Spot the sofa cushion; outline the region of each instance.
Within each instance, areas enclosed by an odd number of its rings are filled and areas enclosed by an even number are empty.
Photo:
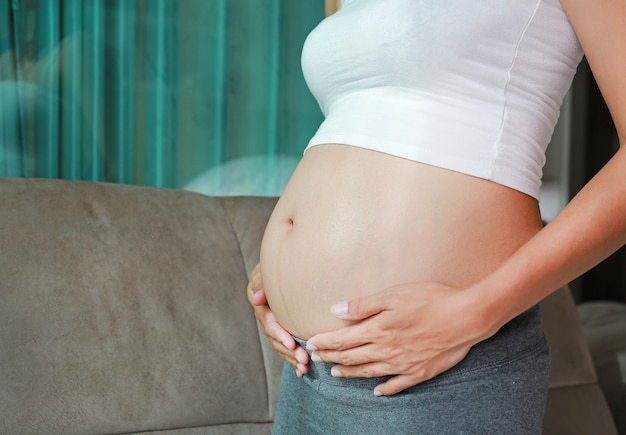
[[[582,324],[577,312],[569,287],[564,287],[541,302],[545,332],[551,349],[552,363],[546,412],[544,420],[543,434],[593,435],[598,434],[609,435],[617,434],[612,416],[599,386],[587,343],[584,337]]]
[[[577,306],[584,328],[586,337],[589,344],[600,385],[606,397],[620,433],[626,433],[626,304],[615,301],[594,301],[582,303]]]
[[[564,287],[548,297],[541,303],[545,333],[551,349],[552,363],[550,382],[550,388],[566,387],[583,384],[596,383],[597,379],[588,346],[584,336],[583,329],[572,295],[568,287]]]

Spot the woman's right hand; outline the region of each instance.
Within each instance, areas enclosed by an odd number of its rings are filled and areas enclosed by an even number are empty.
[[[255,315],[259,322],[263,331],[281,358],[290,363],[296,372],[297,376],[301,377],[308,372],[309,356],[305,349],[298,345],[292,336],[279,324],[269,306],[267,300],[263,286],[260,264],[257,264],[250,274],[247,290],[248,299],[254,309]]]

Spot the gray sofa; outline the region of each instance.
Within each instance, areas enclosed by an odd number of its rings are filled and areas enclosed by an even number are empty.
[[[280,375],[281,363],[258,328],[245,294],[248,274],[257,261],[261,236],[276,199],[252,197],[209,197],[190,192],[98,183],[27,179],[0,179],[0,434],[93,434],[116,433],[208,434],[251,434],[270,433]],[[553,371],[544,432],[550,434],[615,434],[612,418],[599,387],[573,302],[566,288],[542,303],[548,336],[553,350]]]

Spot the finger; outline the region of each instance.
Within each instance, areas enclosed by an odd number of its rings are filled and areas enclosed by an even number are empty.
[[[296,346],[296,348],[294,351],[294,356],[297,361],[301,364],[304,365],[308,365],[309,361],[310,360],[309,355],[305,349],[300,346]]]
[[[300,364],[294,356],[294,353],[288,349],[284,347],[281,343],[274,340],[270,340],[270,342],[275,351],[278,353],[280,358],[286,361],[296,370],[298,365]]]
[[[279,324],[269,306],[265,304],[260,306],[254,306],[254,312],[256,317],[259,321],[264,332],[269,338],[277,341],[287,348],[293,351],[296,348],[297,344],[291,334],[289,333]]]
[[[388,396],[396,394],[419,383],[425,381],[418,375],[399,375],[391,378],[385,382],[375,387],[374,392],[374,396]]]
[[[262,276],[259,269],[259,271],[251,275],[249,281],[249,286],[253,292],[255,292],[261,288],[262,288]]]
[[[342,301],[337,303],[331,307],[331,313],[340,319],[349,320],[362,320],[384,311],[386,308],[386,299],[384,296],[384,292],[379,292],[372,295],[357,298],[346,301]]]
[[[334,377],[351,378],[375,378],[385,376],[393,375],[394,373],[391,368],[391,366],[385,363],[375,362],[354,366],[342,365],[338,364],[333,366],[331,369],[331,373]]]
[[[405,373],[391,378],[384,383],[375,388],[375,395],[393,395],[419,383],[432,379],[460,362],[467,354],[470,348],[464,347],[457,347],[439,355],[431,359],[425,363],[412,368],[410,373]]]
[[[268,337],[274,349],[279,355],[281,358],[289,363],[295,371],[298,377],[304,376],[309,370],[309,359],[308,354],[301,346],[297,346],[295,350],[288,349],[280,342]]]
[[[292,351],[296,350],[297,344],[294,339],[276,320],[273,314],[267,305],[260,306],[254,309],[259,311],[260,317],[259,319],[266,335],[282,344],[286,348]]]
[[[250,302],[254,305],[257,306],[263,305],[267,304],[267,300],[265,291],[262,288],[252,294]]]
[[[275,350],[283,360],[288,361],[299,374],[301,376],[307,373],[309,369],[309,355],[302,347],[297,344],[289,334],[285,335],[282,334],[282,328],[278,327],[281,330],[273,330],[271,323],[264,332]]]
[[[305,361],[300,361],[301,357],[297,352],[287,347],[281,342],[277,340],[266,334],[266,336],[272,346],[282,359],[290,363],[295,369],[298,364],[304,365],[308,364],[308,359]]]
[[[261,305],[264,303],[268,303],[267,302],[266,298],[264,302],[258,299],[260,297],[265,298],[265,293],[263,288],[261,287],[262,288],[253,289],[253,283],[249,281],[247,288],[247,298],[248,300],[251,305]],[[262,295],[258,296],[256,296],[260,293],[262,293]]]
[[[251,280],[253,276],[260,274],[260,263],[261,262],[257,263],[253,269],[250,274],[250,278]]]
[[[385,357],[374,352],[371,345],[364,345],[358,347],[342,350],[316,350],[312,352],[312,360],[318,362],[327,362],[345,366],[350,366],[350,373],[363,374],[357,368],[362,369],[368,364],[381,361],[385,361]],[[369,376],[361,376],[364,377],[371,377]],[[350,376],[354,377],[358,376]]]
[[[309,367],[307,363],[307,365],[304,365],[298,364],[296,368],[296,373],[298,377],[301,377],[305,375],[309,371]]]
[[[254,291],[255,291],[262,286],[262,279],[261,272],[260,263],[258,263],[251,272],[249,276],[249,279],[248,288],[253,290]]]
[[[253,269],[250,275],[247,290],[247,296],[249,301],[253,306],[255,314],[264,333],[267,337],[271,345],[281,358],[289,363],[300,377],[308,372],[309,355],[301,346],[298,346],[292,336],[279,325],[267,302],[266,294],[263,288],[260,265],[259,262]]]
[[[284,356],[288,356],[290,361],[294,361],[298,364],[303,366],[307,366],[310,360],[309,355],[303,348],[296,343],[295,348],[291,349],[290,347],[286,346],[280,341],[274,339],[268,336],[273,346],[277,352]]]
[[[361,346],[370,342],[364,337],[370,337],[369,322],[362,322],[357,324],[344,327],[340,329],[330,332],[317,334],[309,339],[306,346],[308,350],[345,350]]]
[[[248,292],[252,294],[256,293],[259,290],[263,288],[263,284],[262,277],[260,269],[260,264],[258,264],[252,272],[249,277],[249,281],[247,287]]]

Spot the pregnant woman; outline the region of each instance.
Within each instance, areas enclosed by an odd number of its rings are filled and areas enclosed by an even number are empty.
[[[252,274],[248,292],[256,314],[277,351],[286,359],[274,431],[281,433],[540,433],[549,377],[549,356],[536,303],[616,250],[626,242],[626,157],[621,150],[554,221],[542,229],[538,200],[545,150],[584,49],[623,140],[626,126],[626,3],[614,0],[449,0],[344,0],[340,5],[326,4],[330,14],[308,37],[301,56],[305,77],[325,116],[276,206],[263,239],[260,265]]]

